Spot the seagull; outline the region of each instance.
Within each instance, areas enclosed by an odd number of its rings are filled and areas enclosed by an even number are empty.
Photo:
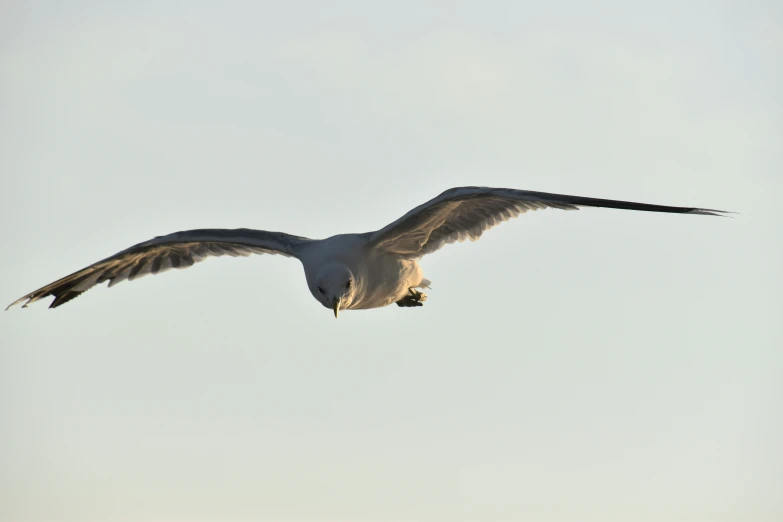
[[[201,229],[176,232],[139,243],[30,293],[10,304],[6,310],[26,300],[22,308],[47,296],[55,296],[49,308],[55,308],[70,301],[96,285],[109,281],[108,286],[175,268],[186,268],[208,257],[275,254],[296,258],[302,263],[309,291],[318,302],[338,316],[340,310],[370,309],[396,304],[402,307],[421,307],[427,297],[420,289],[430,288],[430,281],[423,276],[418,260],[450,243],[476,240],[488,229],[528,211],[550,208],[575,211],[582,207],[600,207],[640,211],[721,216],[729,212],[704,208],[668,206],[503,188],[477,187],[455,187],[411,210],[395,221],[377,231],[357,234],[342,234],[319,240],[277,232],[249,229]]]

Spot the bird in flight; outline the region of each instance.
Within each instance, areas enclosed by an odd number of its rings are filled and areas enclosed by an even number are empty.
[[[337,316],[340,310],[378,308],[394,303],[403,307],[421,307],[427,296],[420,289],[429,288],[430,281],[423,276],[418,259],[439,249],[447,244],[467,240],[475,241],[488,229],[528,211],[549,208],[575,211],[580,207],[600,207],[640,211],[721,216],[728,212],[701,208],[667,206],[511,189],[481,187],[456,187],[411,210],[379,231],[357,234],[342,234],[319,240],[276,232],[248,229],[202,229],[177,232],[139,243],[26,295],[9,305],[6,309],[25,301],[23,308],[47,296],[55,296],[49,308],[55,308],[73,299],[94,286],[108,281],[110,287],[122,281],[136,279],[148,274],[155,274],[174,268],[186,268],[210,256],[246,256],[252,254],[277,254],[298,259],[303,265],[308,288],[315,299]]]

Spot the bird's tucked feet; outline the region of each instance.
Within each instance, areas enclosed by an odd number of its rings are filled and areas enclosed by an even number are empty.
[[[423,306],[423,302],[427,300],[427,295],[423,293],[417,291],[412,288],[409,288],[409,295],[407,295],[400,300],[395,303],[401,307],[418,307]]]

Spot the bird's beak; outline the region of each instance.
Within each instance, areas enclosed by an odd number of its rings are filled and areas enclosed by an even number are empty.
[[[334,298],[333,303],[333,309],[335,317],[336,319],[338,316],[339,310],[341,302],[341,299],[337,298]]]

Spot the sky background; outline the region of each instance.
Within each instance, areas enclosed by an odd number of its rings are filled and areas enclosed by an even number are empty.
[[[316,237],[375,230],[453,185],[486,185],[738,211],[734,219],[597,210],[532,212],[485,234],[479,242],[449,246],[421,262],[433,287],[424,308],[345,312],[338,320],[310,296],[298,261],[274,256],[211,259],[190,269],[92,291],[52,312],[42,303],[0,314],[0,520],[12,522],[349,521],[783,520],[783,295],[780,195],[783,190],[783,10],[780,2],[500,2],[47,2],[10,0],[0,5],[0,263],[2,304],[135,243],[176,230],[249,227]]]

